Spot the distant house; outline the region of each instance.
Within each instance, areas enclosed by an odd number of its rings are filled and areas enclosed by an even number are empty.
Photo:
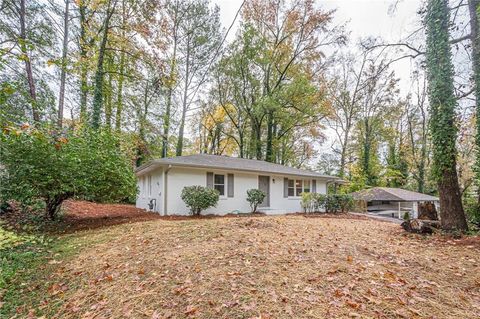
[[[353,198],[357,201],[363,202],[364,209],[368,212],[375,213],[381,215],[403,218],[405,212],[408,212],[412,218],[418,218],[419,205],[427,202],[431,202],[438,206],[439,198],[434,196],[398,188],[378,187],[367,189],[352,193]]]
[[[185,205],[181,198],[182,189],[186,186],[198,185],[213,188],[219,191],[220,199],[217,206],[206,210],[204,214],[212,214],[245,213],[250,212],[250,207],[246,199],[246,190],[257,188],[263,190],[267,195],[258,210],[270,214],[278,214],[301,211],[301,192],[327,193],[327,184],[340,180],[336,177],[325,175],[312,171],[294,168],[282,165],[256,160],[214,155],[199,154],[195,155],[174,157],[154,160],[136,169],[139,192],[136,202],[137,207],[151,210],[163,215],[185,215],[189,213],[189,209]]]

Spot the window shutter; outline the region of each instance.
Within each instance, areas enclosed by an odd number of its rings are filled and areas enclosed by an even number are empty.
[[[288,178],[284,178],[284,190],[283,194],[284,192],[283,196],[284,198],[288,198]]]
[[[213,172],[207,172],[206,175],[206,184],[207,188],[211,188],[212,189],[214,188],[213,181]]]
[[[227,177],[227,196],[230,197],[234,197],[234,174],[228,174]]]
[[[312,193],[316,193],[317,192],[316,189],[316,180],[314,180],[316,179],[312,180],[312,187],[311,191]]]

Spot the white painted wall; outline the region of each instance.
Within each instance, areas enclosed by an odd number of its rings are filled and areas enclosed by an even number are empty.
[[[221,170],[192,168],[172,167],[166,175],[167,187],[166,191],[167,201],[167,215],[189,215],[189,210],[181,198],[182,189],[186,186],[191,186],[195,185],[206,186],[206,173],[211,172],[225,175],[225,196],[221,196],[216,207],[205,210],[202,214],[215,214],[222,215],[232,213],[247,213],[251,211],[249,204],[246,200],[246,193],[248,189],[258,188],[258,175],[270,176],[270,207],[266,208],[260,208],[259,210],[268,214],[281,214],[297,212],[301,212],[300,197],[283,198],[284,186],[284,177],[292,179],[296,177],[288,176],[251,173]],[[145,196],[141,191],[137,199],[137,207],[142,208],[148,208],[148,203],[151,198],[157,198],[157,211],[163,214],[161,189],[162,181],[162,170],[159,169],[150,174],[154,177],[155,183],[159,182],[159,187],[156,188],[156,192],[151,196]],[[234,173],[234,197],[227,197],[228,182],[227,173]],[[317,192],[326,194],[327,188],[325,180],[317,179],[316,186]],[[138,180],[139,189],[142,190],[142,186],[144,176],[140,176]],[[309,178],[299,177],[296,179],[307,179]]]
[[[206,186],[206,176],[207,170],[202,169],[182,168],[177,167],[171,169],[168,173],[167,181],[168,185],[167,198],[168,214],[173,215],[185,215],[190,212],[181,198],[182,189],[186,186],[191,186],[195,185]],[[234,197],[229,198],[225,195],[220,197],[217,207],[211,208],[204,211],[203,214],[225,214],[237,212],[249,212],[250,208],[246,198],[246,190],[258,187],[257,175],[251,175],[244,173],[234,172]],[[216,174],[225,174],[233,172],[221,170],[209,170],[207,171]],[[229,185],[225,185],[226,191]],[[224,182],[228,183],[227,178]]]
[[[164,169],[160,168],[153,171],[143,175],[137,178],[137,187],[139,192],[137,195],[136,203],[136,207],[145,209],[150,210],[148,205],[151,199],[156,199],[156,206],[151,210],[159,213],[163,216],[163,198],[162,194],[163,188],[163,170]]]

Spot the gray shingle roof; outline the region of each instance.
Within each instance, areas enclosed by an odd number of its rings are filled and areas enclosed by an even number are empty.
[[[437,197],[421,193],[410,191],[398,188],[375,187],[368,189],[363,190],[350,194],[355,198],[353,199],[368,201],[428,201],[437,201],[440,199]]]
[[[249,171],[261,173],[266,173],[286,175],[323,178],[327,179],[338,180],[339,178],[334,176],[324,175],[313,171],[295,168],[282,165],[259,160],[247,159],[234,157],[203,154],[195,154],[197,155],[182,156],[152,160],[136,169],[136,174],[141,175],[144,171],[148,171],[156,167],[168,165],[187,167],[196,167],[218,169],[223,169],[241,171]]]

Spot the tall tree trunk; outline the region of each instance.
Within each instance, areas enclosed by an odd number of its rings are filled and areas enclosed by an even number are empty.
[[[119,73],[118,82],[118,90],[116,104],[115,130],[120,133],[121,127],[123,107],[123,85],[124,81],[125,63],[125,53],[123,49],[120,53]],[[124,32],[126,21],[126,10],[125,1],[122,1],[122,30],[121,32],[122,38],[125,38],[125,30]]]
[[[34,122],[36,123],[40,122],[40,115],[37,108],[37,101],[35,84],[33,74],[30,57],[28,53],[26,42],[27,42],[26,33],[26,13],[25,0],[20,0],[19,21],[20,19],[20,47],[23,57],[25,64],[25,69],[28,83],[32,109],[32,114]]]
[[[88,75],[88,67],[86,63],[87,59],[87,48],[86,11],[87,9],[83,1],[78,2],[79,7],[80,23],[80,35],[79,39],[80,57],[80,119],[84,124],[87,120],[87,107],[88,85],[87,79]]]
[[[422,139],[421,156],[418,169],[418,178],[419,176],[418,185],[418,192],[423,193],[425,190],[425,175],[426,171],[427,153],[427,145],[428,141],[427,130],[427,126],[426,115],[422,107]]]
[[[273,154],[273,119],[274,115],[272,110],[267,111],[267,131],[266,152],[266,161],[268,162],[272,162],[274,161]]]
[[[368,118],[365,118],[364,122],[365,136],[364,134],[363,157],[364,155],[363,162],[363,168],[364,176],[366,177],[366,181],[368,185],[375,186],[371,184],[370,163],[370,141],[369,130],[370,130]]]
[[[261,160],[262,159],[261,136],[261,124],[256,122],[255,120],[253,130],[254,128],[254,146],[255,156],[257,160]]]
[[[244,150],[244,139],[243,132],[240,132],[239,130],[239,156],[240,158],[244,158],[245,157]]]
[[[100,45],[98,54],[97,67],[95,77],[95,81],[93,102],[92,123],[92,127],[97,130],[100,126],[101,114],[103,107],[103,99],[104,91],[103,93],[104,79],[104,63],[107,43],[110,25],[110,20],[115,10],[116,0],[110,8],[111,0],[108,4],[108,8],[104,22],[103,27],[102,39]]]
[[[480,17],[480,0],[469,0],[468,4],[469,8],[472,49],[472,56],[474,79],[476,110],[476,175],[477,197],[478,205],[480,208],[480,33],[479,29],[480,27],[479,23]]]
[[[346,162],[347,152],[349,137],[349,131],[347,128],[344,133],[342,145],[340,163],[339,173],[339,177],[343,178],[345,175],[345,170]]]
[[[115,127],[116,131],[120,131],[121,130],[121,126],[123,107],[123,85],[124,81],[125,63],[125,53],[122,51],[120,54],[120,59],[119,70],[120,74],[118,80],[118,91],[117,95],[116,108]]]
[[[111,130],[112,124],[112,116],[113,92],[112,79],[113,77],[111,73],[108,73],[108,80],[104,88],[104,93],[106,98],[105,109],[105,123],[107,127],[108,130]],[[114,65],[113,56],[109,55],[107,57],[107,66],[108,70],[112,70]]]
[[[165,109],[165,112],[163,118],[163,129],[162,142],[161,157],[167,157],[168,155],[168,150],[169,144],[168,142],[170,126],[171,108],[173,93],[173,87],[169,87]],[[171,70],[172,68],[170,75],[172,79],[173,77],[173,69],[174,67],[172,65]],[[168,84],[172,86],[173,86],[173,83]]]
[[[176,64],[178,62],[176,61],[178,34],[178,2],[175,2],[176,7],[175,8],[173,31],[173,49],[172,58],[170,62],[170,69],[167,98],[165,109],[165,113],[163,119],[163,131],[162,142],[161,157],[167,157],[168,153],[169,145],[168,141],[169,137],[170,125],[170,121],[172,101],[174,88]]]
[[[145,133],[145,129],[146,121],[148,113],[148,107],[149,89],[148,80],[145,87],[143,102],[143,110],[139,105],[138,110],[139,134],[139,141],[137,149],[137,157],[136,166],[138,167],[142,165],[145,159],[146,151]]]
[[[425,190],[425,169],[427,153],[426,149],[426,145],[422,145],[420,162],[418,166],[418,186],[417,188],[418,192],[423,193]]]
[[[64,36],[63,41],[61,69],[61,74],[59,94],[58,116],[57,123],[58,127],[61,128],[63,123],[64,103],[65,92],[66,72],[67,63],[68,41],[69,19],[69,0],[65,0],[64,24]]]
[[[185,72],[184,85],[183,99],[182,106],[182,113],[179,127],[179,131],[177,144],[176,149],[176,156],[181,156],[183,150],[184,130],[186,115],[188,105],[187,104],[188,92],[190,77],[189,71],[190,69],[190,44],[189,39],[187,39],[188,43],[187,42],[186,62],[185,66],[186,66]]]
[[[426,25],[427,35],[426,58],[429,100],[431,109],[430,132],[432,137],[433,155],[433,173],[437,181],[440,200],[440,212],[442,228],[446,230],[468,230],[462,203],[456,167],[456,160],[457,152],[456,147],[457,129],[455,123],[455,116],[456,100],[454,95],[453,78],[453,67],[449,39],[449,31],[450,15],[447,0],[429,0],[427,6]]]

